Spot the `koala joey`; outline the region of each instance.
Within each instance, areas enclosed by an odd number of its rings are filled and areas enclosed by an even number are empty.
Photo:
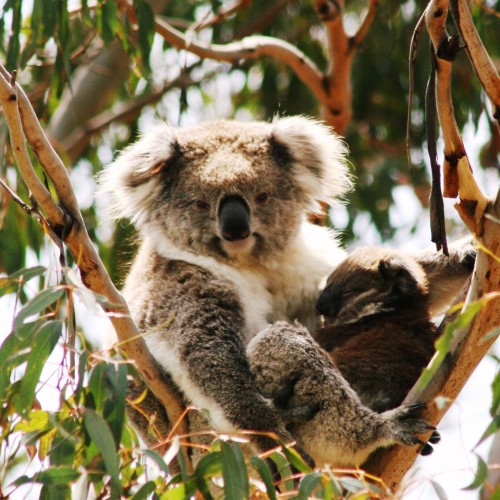
[[[341,372],[356,392],[364,404],[376,411],[384,411],[399,406],[433,356],[437,329],[431,319],[427,277],[421,265],[412,257],[400,251],[377,247],[368,247],[355,249],[331,274],[317,302],[317,309],[324,317],[324,326],[316,331],[315,338],[320,346],[328,352]]]
[[[289,423],[288,428],[298,443],[315,461],[318,466],[328,463],[335,467],[349,467],[362,465],[371,453],[378,448],[398,444],[406,445],[423,444],[416,434],[424,433],[434,428],[418,418],[423,406],[419,405],[404,406],[381,413],[377,413],[361,403],[359,398],[334,365],[326,352],[321,349],[306,329],[298,323],[277,322],[261,332],[250,341],[247,350],[250,366],[260,392],[284,412],[309,405],[316,407],[316,413],[307,421]]]
[[[244,351],[248,342],[271,322],[298,320],[313,332],[318,320],[315,305],[321,283],[344,257],[332,231],[307,222],[307,214],[317,208],[317,201],[333,202],[350,188],[350,183],[345,160],[346,150],[341,140],[325,125],[304,117],[286,117],[272,123],[220,121],[182,129],[158,123],[137,142],[127,147],[100,177],[100,197],[116,218],[130,218],[138,230],[141,244],[127,278],[123,292],[136,322],[151,353],[188,403],[207,411],[214,427],[223,432],[244,429],[258,431],[253,441],[260,451],[276,444],[264,433],[273,431],[283,438],[289,438],[281,415],[257,389]],[[150,445],[145,420],[139,430]],[[445,272],[437,266],[434,274]]]

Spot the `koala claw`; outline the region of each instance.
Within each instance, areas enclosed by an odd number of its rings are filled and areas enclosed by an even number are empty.
[[[440,442],[441,438],[441,437],[440,433],[436,430],[434,430],[428,441],[429,443],[436,444]]]
[[[433,453],[434,450],[432,446],[428,443],[425,443],[420,453],[421,456],[427,456]]]

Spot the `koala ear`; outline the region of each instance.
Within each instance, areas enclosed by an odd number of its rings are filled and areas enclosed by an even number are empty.
[[[384,279],[388,282],[394,285],[396,292],[403,295],[408,296],[414,295],[421,288],[423,283],[425,283],[425,276],[422,269],[420,269],[418,265],[413,266],[408,262],[396,256],[391,256],[381,260],[378,265],[378,269]]]
[[[174,131],[168,124],[162,122],[157,124],[137,141],[123,150],[113,163],[105,167],[99,177],[97,195],[98,200],[101,201],[109,218],[129,218],[135,223],[144,222],[148,217],[149,201],[157,198],[161,185],[158,174],[179,156],[179,150]]]
[[[317,207],[317,201],[323,201],[329,204],[339,202],[336,198],[346,193],[352,185],[346,162],[347,148],[341,139],[327,126],[315,120],[301,116],[295,116],[277,119],[272,123],[272,134],[271,141],[285,149],[285,154],[290,162],[299,184],[312,206]]]

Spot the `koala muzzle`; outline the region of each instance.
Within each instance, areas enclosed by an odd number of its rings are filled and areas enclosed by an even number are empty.
[[[321,293],[317,301],[316,306],[317,311],[322,315],[327,316],[334,317],[338,312],[338,307],[334,295],[331,290],[327,286]]]
[[[230,241],[244,240],[250,236],[250,211],[248,206],[244,199],[238,196],[231,196],[223,199],[219,208],[219,223],[222,236],[225,240]]]

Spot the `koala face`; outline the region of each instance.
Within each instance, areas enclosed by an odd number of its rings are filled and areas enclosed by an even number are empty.
[[[326,285],[317,302],[317,311],[324,315],[326,324],[337,325],[354,323],[368,317],[404,309],[408,307],[415,312],[420,311],[420,307],[427,306],[428,293],[427,288],[427,280],[424,270],[415,259],[399,251],[376,247],[355,249],[332,273],[329,277]]]
[[[106,191],[114,200],[112,208],[116,216],[129,216],[144,234],[156,233],[179,248],[222,260],[265,259],[285,250],[295,236],[306,213],[315,207],[316,200],[330,201],[347,189],[349,182],[344,161],[345,149],[342,143],[329,129],[314,121],[300,117],[280,119],[271,124],[257,122],[245,123],[220,121],[186,129],[174,129],[164,124],[158,125],[138,142],[125,150],[113,164],[106,169],[101,179],[101,191]]]

